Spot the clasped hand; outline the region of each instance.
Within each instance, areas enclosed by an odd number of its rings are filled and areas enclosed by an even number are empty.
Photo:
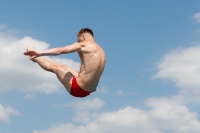
[[[25,55],[29,56],[30,61],[31,60],[39,56],[39,53],[35,51],[30,51],[26,50],[28,51],[24,52],[24,56]]]

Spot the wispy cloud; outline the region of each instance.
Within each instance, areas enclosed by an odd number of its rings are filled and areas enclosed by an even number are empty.
[[[4,106],[0,104],[0,122],[2,122],[6,123],[10,122],[9,116],[12,115],[18,116],[21,114],[16,110],[15,110],[10,107],[4,107]]]
[[[123,96],[132,95],[130,96],[136,95],[132,92],[126,92],[123,90],[117,90],[116,93],[118,95]]]
[[[90,99],[78,101],[73,101],[73,102],[69,104],[65,104],[64,106],[68,107],[72,107],[74,109],[78,111],[89,110],[97,110],[103,107],[105,103],[105,102],[98,98],[93,98],[95,99]]]
[[[195,13],[193,16],[194,19],[199,23],[200,23],[200,13]]]
[[[24,98],[25,99],[31,99],[35,98],[35,95],[33,94],[26,94]]]
[[[78,101],[73,101],[73,102],[69,104],[65,104],[64,106],[66,107],[70,107],[74,109],[76,114],[76,115],[73,119],[74,123],[75,122],[87,123],[90,122],[92,118],[91,118],[93,113],[91,112],[96,111],[100,109],[104,106],[105,102],[98,98],[93,98],[95,99],[90,99]]]
[[[0,24],[0,30],[2,30],[6,28],[6,25]]]
[[[97,91],[101,93],[105,93],[109,91],[108,87],[104,86],[102,87],[97,89]]]

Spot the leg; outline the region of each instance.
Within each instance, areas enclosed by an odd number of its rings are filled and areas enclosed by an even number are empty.
[[[69,93],[71,92],[72,77],[78,77],[78,72],[74,70],[69,68],[65,65],[59,64],[57,63],[42,57],[38,57],[34,59],[33,60],[33,61],[38,63],[44,70],[55,73],[60,81],[62,83]],[[30,47],[26,50],[35,50],[31,47]]]

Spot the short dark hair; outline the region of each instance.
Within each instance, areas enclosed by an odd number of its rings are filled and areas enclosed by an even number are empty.
[[[93,31],[89,28],[82,28],[78,33],[77,35],[78,37],[82,35],[84,33],[88,33],[94,37]]]

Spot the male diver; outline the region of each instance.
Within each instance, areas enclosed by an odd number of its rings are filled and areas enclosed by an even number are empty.
[[[87,28],[83,28],[78,32],[77,36],[79,41],[75,43],[64,47],[54,48],[45,51],[39,52],[34,51],[33,47],[28,47],[26,52],[23,54],[29,56],[29,59],[33,61],[33,62],[37,62],[44,70],[49,71],[55,73],[60,81],[71,95],[77,97],[85,97],[89,95],[96,90],[99,81],[104,69],[106,61],[105,53],[103,49],[95,42],[93,33],[91,29]],[[65,65],[57,63],[42,57],[40,56],[56,55],[72,53],[73,52],[78,52],[81,61],[80,72],[78,72],[70,68]]]

